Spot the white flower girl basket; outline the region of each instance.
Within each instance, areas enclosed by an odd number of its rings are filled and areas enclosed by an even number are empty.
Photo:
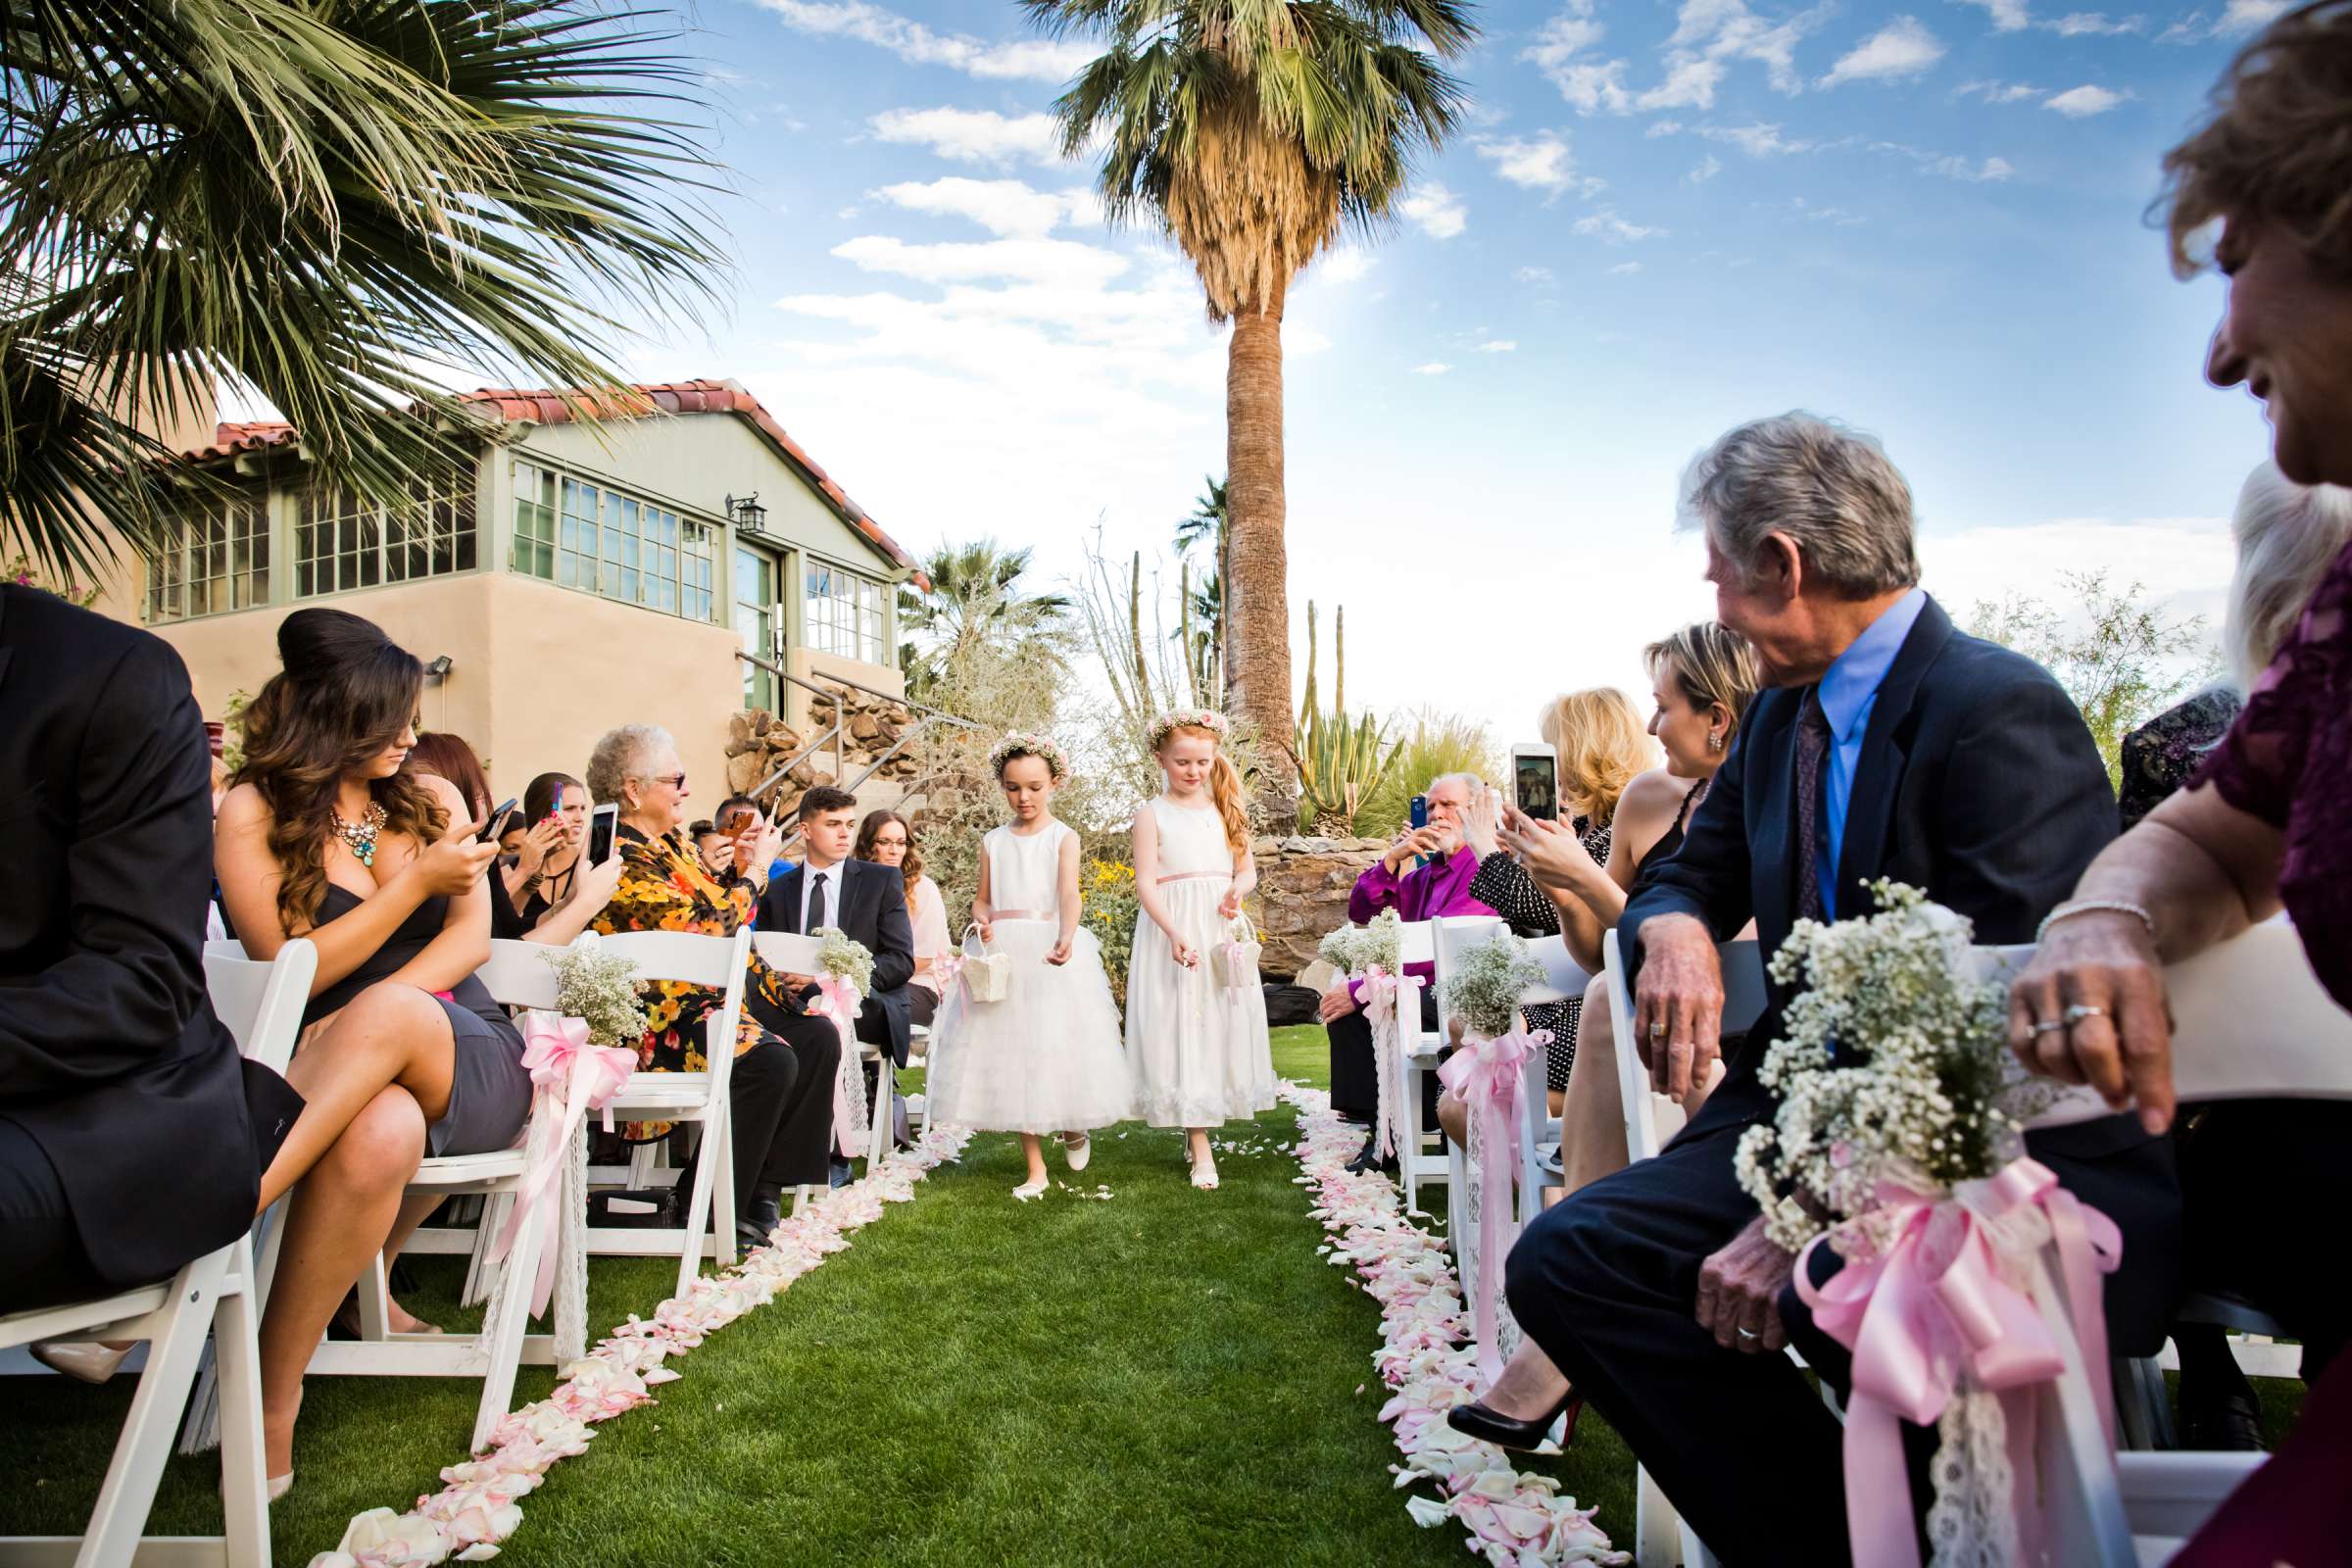
[[[1210,954],[1212,973],[1218,984],[1234,990],[1251,989],[1259,985],[1259,958],[1263,948],[1245,917],[1235,921],[1224,939],[1213,947]]]
[[[981,956],[965,956],[959,970],[969,1001],[975,1004],[990,1004],[1003,1001],[1008,994],[1012,960],[1006,954],[985,951]]]

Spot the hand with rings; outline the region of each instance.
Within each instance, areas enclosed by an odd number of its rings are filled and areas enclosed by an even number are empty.
[[[1636,982],[1634,1047],[1650,1075],[1653,1089],[1682,1101],[1695,1084],[1704,1084],[1720,1050],[1720,1025],[1724,999],[1719,956],[1709,929],[1692,915],[1677,913],[1654,916],[1643,922],[1640,934],[1643,959]]]
[[[2176,1107],[2170,1060],[2172,1020],[2151,932],[2135,913],[2103,909],[2072,914],[2049,925],[2034,955],[2011,985],[2009,1037],[2013,1053],[2029,1070],[2068,1083],[2091,1085],[2117,1110],[2136,1102],[2144,1127],[2156,1134],[2169,1128]]]

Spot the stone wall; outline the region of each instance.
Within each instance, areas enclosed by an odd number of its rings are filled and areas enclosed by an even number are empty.
[[[1289,980],[1314,960],[1321,937],[1346,922],[1348,894],[1361,873],[1387,850],[1386,840],[1300,838],[1257,838],[1252,847],[1259,879],[1253,914],[1263,934],[1261,974],[1270,979]]]

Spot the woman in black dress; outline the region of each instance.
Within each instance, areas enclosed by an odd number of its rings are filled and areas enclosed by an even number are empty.
[[[489,953],[490,903],[484,875],[498,852],[454,786],[410,768],[423,666],[368,621],[342,612],[309,608],[287,617],[277,635],[283,667],[246,710],[246,760],[217,816],[216,864],[226,915],[251,956],[270,958],[288,938],[307,937],[318,948],[318,970],[300,1043],[286,1075],[306,1104],[262,1182],[263,1207],[293,1187],[277,1272],[261,1331],[265,1440],[272,1497],[291,1487],[293,1433],[304,1370],[324,1328],[375,1251],[395,1252],[433,1205],[401,1197],[421,1157],[499,1150],[513,1145],[528,1115],[531,1088],[518,1032],[473,975]],[[395,1329],[422,1328],[395,1307]]]

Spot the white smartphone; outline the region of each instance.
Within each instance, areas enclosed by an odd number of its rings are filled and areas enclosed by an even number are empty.
[[[586,852],[586,864],[602,865],[612,855],[616,835],[617,804],[602,804],[594,807],[591,812]]]
[[[1533,818],[1556,821],[1559,817],[1556,750],[1551,744],[1540,742],[1515,743],[1510,750],[1513,803],[1522,813]]]

